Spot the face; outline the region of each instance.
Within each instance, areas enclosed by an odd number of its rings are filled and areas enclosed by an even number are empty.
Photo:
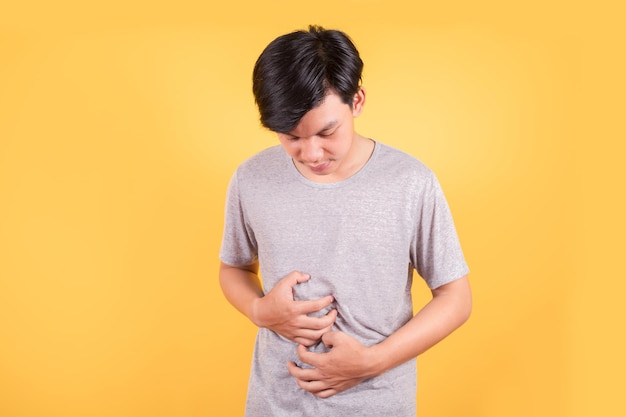
[[[278,133],[280,143],[293,160],[296,167],[303,176],[315,182],[336,182],[347,178],[360,169],[367,160],[369,153],[363,161],[363,154],[362,149],[369,140],[360,137],[354,130],[354,118],[361,113],[365,100],[365,91],[361,89],[355,95],[352,107],[342,102],[340,97],[335,92],[330,92],[319,106],[306,113],[294,130],[287,133]]]

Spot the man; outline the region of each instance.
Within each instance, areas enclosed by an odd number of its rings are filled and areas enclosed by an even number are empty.
[[[238,168],[229,185],[221,257],[220,282],[227,300],[259,327],[248,389],[246,416],[415,416],[416,357],[450,334],[470,316],[471,302],[468,272],[446,200],[433,173],[415,158],[355,132],[354,120],[364,109],[366,94],[361,82],[363,63],[353,43],[343,32],[311,26],[308,31],[291,32],[272,41],[258,58],[253,73],[253,90],[263,126],[277,133],[280,144],[249,158]],[[433,298],[414,317],[410,292],[414,268],[432,289]]]

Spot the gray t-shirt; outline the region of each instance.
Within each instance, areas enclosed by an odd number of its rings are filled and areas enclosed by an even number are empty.
[[[295,270],[310,274],[311,280],[294,288],[294,298],[304,300],[333,295],[338,313],[335,328],[352,336],[368,347],[379,343],[411,319],[413,313],[411,298],[412,272],[414,267],[432,289],[464,276],[468,271],[448,206],[436,177],[425,165],[405,153],[377,142],[373,153],[364,167],[348,179],[331,184],[311,182],[298,172],[290,158],[279,145],[261,152],[244,162],[231,179],[227,197],[224,233],[220,257],[224,263],[237,266],[251,264],[258,259],[265,292],[270,290],[282,277]],[[416,368],[413,360],[327,399],[320,399],[298,387],[285,366],[289,360],[298,362],[295,344],[267,329],[259,329],[257,337],[249,382],[246,415],[250,417],[341,416],[415,416]],[[319,352],[326,350],[322,343],[309,349]]]

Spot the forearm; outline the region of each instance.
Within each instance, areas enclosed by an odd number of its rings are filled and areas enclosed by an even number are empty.
[[[446,337],[465,322],[469,317],[471,310],[471,292],[467,276],[434,290],[432,300],[423,307],[411,320],[382,342],[371,347],[370,351],[374,375],[379,375],[423,353]]]
[[[258,264],[254,264],[244,267],[236,267],[221,263],[219,274],[219,281],[223,292],[227,300],[239,311],[254,322],[253,312],[253,305],[256,299],[263,297],[263,291],[258,274]]]

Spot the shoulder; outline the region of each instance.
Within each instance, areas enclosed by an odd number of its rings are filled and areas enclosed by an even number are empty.
[[[261,195],[265,196],[269,193],[274,192],[278,189],[285,188],[293,182],[293,174],[290,169],[292,164],[291,160],[279,144],[261,151],[245,160],[239,165],[234,174],[232,181],[236,183],[238,191],[241,196],[248,195]]]
[[[265,174],[269,172],[274,172],[281,167],[285,165],[285,153],[279,144],[263,150],[243,161],[236,170],[238,178],[246,178],[250,177],[254,178]]]
[[[379,168],[387,174],[399,180],[402,179],[407,180],[412,179],[421,182],[425,181],[430,182],[435,178],[433,171],[424,163],[414,156],[394,147],[378,142],[378,155],[377,160]]]

